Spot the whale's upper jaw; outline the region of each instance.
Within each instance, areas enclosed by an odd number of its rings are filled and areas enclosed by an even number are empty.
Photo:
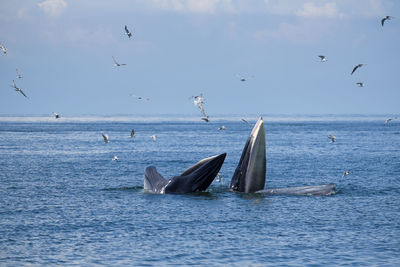
[[[165,187],[164,193],[170,193],[181,194],[202,191],[206,190],[211,184],[221,168],[226,156],[226,152],[203,160],[193,166],[187,170],[180,176],[176,176],[171,179]]]
[[[250,193],[264,189],[265,182],[266,166],[265,136],[264,124],[262,119],[260,117],[247,140],[237,167],[232,178],[230,188],[235,191]]]

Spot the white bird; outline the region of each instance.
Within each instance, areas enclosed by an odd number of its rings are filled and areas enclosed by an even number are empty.
[[[253,127],[248,121],[242,118],[241,120],[247,124],[250,126],[248,127]]]
[[[321,55],[317,56],[320,57],[321,61],[320,59],[320,62],[326,62],[327,60],[325,56]]]
[[[58,113],[54,112],[53,113],[53,114],[55,118],[56,119],[60,118],[60,115]]]
[[[364,83],[362,82],[357,82],[356,84],[360,87],[364,87]]]
[[[155,135],[151,135],[150,138],[152,138],[153,141],[156,141],[157,140],[157,136]]]
[[[116,156],[114,156],[112,160],[114,161],[118,161],[120,159]]]
[[[217,173],[217,177],[216,181],[219,182],[223,181],[222,180],[222,175],[219,173]]]
[[[103,134],[102,135],[105,143],[108,143],[109,141],[109,137],[107,133]]]
[[[351,174],[350,170],[347,170],[343,173],[342,178],[343,178],[348,175]]]
[[[223,130],[226,130],[226,126],[223,125],[217,129],[220,131]]]
[[[22,76],[18,70],[17,68],[16,70],[17,76],[15,76],[19,79],[23,78],[22,77]]]
[[[126,34],[130,39],[132,35],[132,34],[128,29],[126,24],[125,26],[125,30]]]
[[[13,85],[10,87],[14,88],[15,91],[19,92],[27,98],[26,94],[23,92],[21,88],[17,87],[14,80],[13,81]]]
[[[119,66],[123,66],[128,65],[123,63],[118,63],[114,57],[113,55],[112,57],[114,62],[114,66],[119,67]]]
[[[0,44],[0,49],[2,50],[3,54],[6,54],[7,52],[7,48],[2,44]]]
[[[135,132],[134,129],[132,129],[130,135],[130,137],[136,137],[134,136]]]
[[[246,77],[239,74],[235,74],[236,77],[239,78],[240,81],[243,82],[244,82],[254,77],[252,76]]]
[[[133,94],[129,94],[129,95],[138,99],[139,100],[144,100],[149,101],[150,99],[150,98],[139,96]]]
[[[203,106],[204,102],[203,94],[201,93],[200,95],[196,96],[194,96],[190,97],[194,99],[194,105],[198,107],[199,108],[201,113],[204,116],[201,119],[207,122],[209,122],[209,116],[206,114]]]
[[[384,17],[381,21],[382,28],[384,26],[384,22],[387,20],[390,20],[394,17],[390,16],[385,16],[387,17]]]
[[[328,138],[332,140],[331,141],[332,143],[336,142],[336,137],[334,135],[330,134],[329,136],[328,134]]]
[[[391,121],[395,119],[398,119],[398,117],[393,117],[395,118],[389,118],[385,120],[385,125],[386,125]]]
[[[359,68],[365,65],[366,64],[360,64],[356,65],[353,69],[351,73],[351,75]]]

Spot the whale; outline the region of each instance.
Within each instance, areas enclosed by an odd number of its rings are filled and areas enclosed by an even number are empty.
[[[226,153],[221,154],[206,158],[199,161],[185,170],[182,174],[173,177],[169,179],[165,179],[157,170],[155,166],[150,166],[145,169],[144,180],[144,191],[157,194],[182,194],[205,191],[211,184],[221,168],[226,156]]]
[[[266,175],[266,148],[264,123],[262,117],[260,117],[254,126],[245,144],[237,166],[231,180],[230,189],[235,192],[252,193],[280,194],[295,195],[331,195],[336,193],[336,184],[331,184],[312,186],[304,186],[280,188],[265,189]]]

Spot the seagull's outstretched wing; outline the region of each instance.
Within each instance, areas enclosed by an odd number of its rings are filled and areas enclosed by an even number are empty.
[[[113,60],[116,65],[118,65],[118,63],[114,57],[115,56],[112,56]]]
[[[359,67],[359,65],[358,65],[354,67],[351,73],[351,76]]]
[[[27,98],[28,98],[26,94],[20,89],[18,91]]]

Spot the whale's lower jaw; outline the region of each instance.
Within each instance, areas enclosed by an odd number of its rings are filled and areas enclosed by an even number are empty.
[[[336,193],[336,185],[334,184],[326,184],[328,185],[310,186],[290,187],[286,188],[266,189],[261,190],[256,192],[257,193],[263,193],[276,195],[277,194],[294,195],[315,196],[327,196],[332,195]]]

